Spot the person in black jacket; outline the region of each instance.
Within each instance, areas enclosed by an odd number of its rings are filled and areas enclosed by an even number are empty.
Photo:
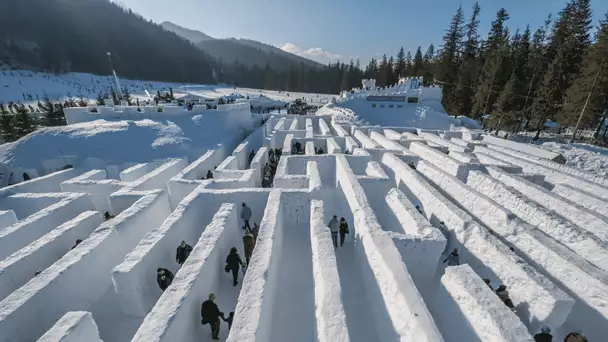
[[[232,247],[230,251],[230,253],[227,257],[226,261],[226,265],[225,269],[227,271],[225,272],[232,271],[233,279],[233,286],[237,286],[238,284],[238,276],[239,266],[245,266],[240,257],[237,251],[237,247]]]
[[[181,265],[184,263],[190,254],[192,250],[191,246],[185,243],[185,241],[182,241],[180,245],[178,246],[176,254],[176,262]]]
[[[340,246],[342,247],[344,243],[346,233],[347,234],[349,234],[349,230],[348,225],[344,217],[343,216],[340,220],[339,224],[340,242]]]
[[[535,335],[534,334],[534,338],[535,342],[552,342],[552,336],[550,333],[551,331],[549,327],[544,326],[544,327],[541,328],[541,332]]]
[[[174,278],[174,276],[172,272],[167,269],[163,268],[158,268],[157,271],[157,282],[162,291],[165,291],[171,284]]]
[[[203,302],[201,308],[201,316],[202,318],[201,323],[204,325],[208,323],[210,324],[212,335],[212,340],[219,340],[220,324],[220,317],[223,317],[224,315],[219,309],[218,305],[214,302],[215,296],[212,292],[208,297],[209,299]]]
[[[228,327],[230,331],[233,322],[234,316],[234,312],[230,312],[228,318],[225,318],[222,314],[222,319],[226,322],[228,323]]]

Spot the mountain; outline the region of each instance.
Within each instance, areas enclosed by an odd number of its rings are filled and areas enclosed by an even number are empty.
[[[173,32],[179,36],[188,40],[195,44],[215,39],[199,31],[195,30],[191,30],[175,24],[171,22],[165,21],[159,25],[167,30]]]
[[[212,72],[215,61],[188,41],[140,16],[109,1],[103,0],[13,0],[0,2],[0,11],[3,15],[0,24],[0,65],[53,72],[84,72],[102,75],[111,73],[107,53],[111,53],[113,67],[120,76],[135,79],[206,83],[215,83]]]
[[[237,62],[248,67],[256,66],[260,68],[264,68],[268,64],[277,69],[285,70],[301,63],[308,67],[320,67],[320,63],[286,52],[276,47],[253,40],[232,38],[222,39],[215,39],[199,31],[188,29],[170,22],[164,22],[160,25],[165,29],[174,33],[181,37],[190,41],[196,46],[218,60],[226,64],[232,64]]]

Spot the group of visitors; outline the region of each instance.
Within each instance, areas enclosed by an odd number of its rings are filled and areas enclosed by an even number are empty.
[[[332,219],[327,225],[330,230],[333,244],[336,249],[338,246],[338,233],[340,236],[340,247],[343,247],[345,239],[346,234],[350,234],[349,230],[348,225],[345,218],[341,217],[340,221],[338,223],[337,215],[334,215]]]

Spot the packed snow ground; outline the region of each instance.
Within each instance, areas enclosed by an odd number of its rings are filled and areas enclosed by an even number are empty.
[[[236,312],[231,330],[221,321],[219,339],[227,341],[480,341],[530,341],[543,325],[552,328],[554,340],[562,340],[569,331],[582,329],[591,341],[602,340],[608,320],[608,220],[604,204],[608,196],[608,178],[550,161],[560,156],[534,146],[493,139],[463,128],[457,131],[341,124],[330,116],[300,116],[275,114],[245,137],[226,141],[222,137],[243,129],[202,116],[194,126],[186,118],[179,130],[153,120],[92,122],[66,127],[60,139],[93,139],[82,151],[98,144],[110,146],[114,154],[102,153],[75,168],[50,173],[0,190],[0,342],[38,341],[212,341],[209,325],[201,325],[200,305],[212,292],[222,313]],[[260,227],[251,261],[236,287],[224,267],[229,250],[235,246],[244,260],[242,202],[251,207],[251,221]],[[349,230],[343,246],[334,247],[328,223],[334,215],[345,218]],[[205,146],[196,158],[164,159],[163,148],[175,153],[184,142]],[[284,149],[275,170],[271,172],[273,187],[261,187],[270,149]],[[157,284],[156,268],[166,268],[176,276],[164,293]],[[183,239],[194,248],[183,266],[176,263],[176,248]],[[513,311],[481,280],[486,277],[493,288],[506,284]],[[8,149],[12,161],[29,166],[30,158],[14,147]],[[459,249],[459,267],[450,256],[454,247]],[[116,216],[104,221],[104,211]],[[250,117],[245,126],[261,121]],[[291,151],[298,142],[303,151]],[[199,133],[183,134],[188,128]],[[203,179],[210,171],[214,179]],[[84,240],[73,248],[76,239]]]

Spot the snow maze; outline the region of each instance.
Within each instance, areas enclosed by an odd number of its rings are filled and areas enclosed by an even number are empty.
[[[63,170],[0,190],[0,342],[59,341],[151,342],[212,341],[209,325],[201,325],[200,305],[212,292],[222,313],[236,312],[231,330],[221,321],[220,340],[236,342],[452,341],[456,342],[531,341],[542,326],[550,327],[557,341],[573,330],[582,330],[591,341],[603,341],[608,328],[608,180],[552,161],[556,155],[525,145],[495,139],[467,131],[436,131],[399,128],[341,126],[322,116],[273,115],[242,142],[221,144],[194,161],[178,159],[138,164],[122,171],[116,180],[106,170]],[[223,271],[227,254],[234,245],[243,256],[241,204],[246,202],[260,228],[252,258],[237,286],[232,286],[232,275]],[[350,231],[343,246],[334,248],[328,224],[333,215],[346,218]],[[271,188],[262,188],[263,169],[269,158],[269,149],[283,148]],[[163,267],[176,274],[172,283],[163,293],[156,282],[156,269]],[[509,309],[482,279],[488,278],[493,289],[506,284],[515,310]],[[194,248],[183,266],[175,262],[176,248],[183,239]],[[455,247],[460,251],[460,266],[445,266],[444,261]],[[290,155],[295,142],[302,144],[302,154]],[[203,179],[211,169],[214,179]],[[105,221],[105,211],[115,216]],[[84,240],[73,248],[76,239]]]

